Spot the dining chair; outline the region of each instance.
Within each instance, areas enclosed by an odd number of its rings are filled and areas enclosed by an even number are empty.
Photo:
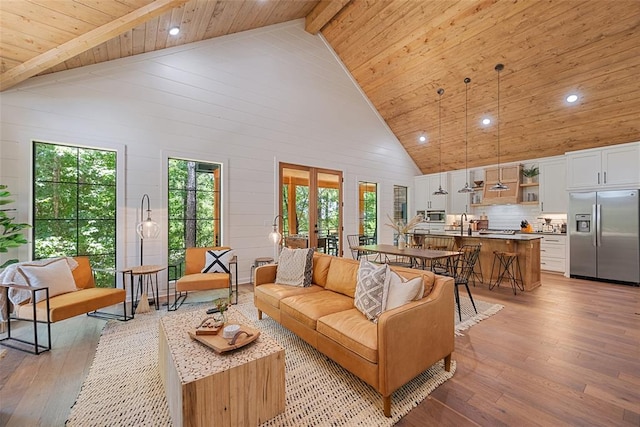
[[[474,309],[477,315],[477,310],[468,284],[479,256],[481,245],[463,245],[459,250],[460,254],[454,262],[452,271],[455,285],[455,298],[458,309],[459,319],[462,320],[460,300],[458,287],[464,285],[468,294]]]
[[[425,236],[423,243],[423,248],[427,249],[448,251],[452,251],[455,243],[454,237],[450,236]],[[431,270],[437,274],[446,274],[450,269],[450,260],[442,261],[438,260],[434,260],[431,266]]]

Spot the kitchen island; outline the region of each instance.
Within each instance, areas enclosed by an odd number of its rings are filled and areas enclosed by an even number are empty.
[[[498,276],[499,271],[497,263],[491,276],[495,251],[517,252],[522,276],[523,284],[525,291],[530,291],[541,285],[540,240],[543,236],[539,234],[483,234],[474,231],[470,237],[465,231],[464,236],[459,232],[432,232],[430,233],[412,233],[417,243],[430,236],[447,236],[455,239],[455,249],[465,245],[474,245],[481,244],[481,249],[479,257],[479,265],[475,269],[476,273],[482,271],[483,282],[487,284],[495,282]]]

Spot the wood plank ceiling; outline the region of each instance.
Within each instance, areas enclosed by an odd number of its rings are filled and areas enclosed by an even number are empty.
[[[323,35],[424,174],[441,171],[439,157],[442,152],[442,170],[464,169],[467,133],[469,168],[498,162],[498,127],[500,136],[500,161],[507,162],[560,154],[572,150],[640,140],[640,1],[636,0],[350,0],[0,0],[0,89],[9,88],[34,75],[52,73],[305,17],[307,31]],[[500,75],[500,120],[497,126],[497,62],[506,66]],[[438,127],[438,88],[446,89],[441,102],[441,128]],[[467,116],[465,112],[465,76],[470,78]],[[564,100],[569,93],[577,93],[578,101],[570,106]],[[168,29],[176,25],[182,29],[178,37],[168,36]],[[487,115],[494,121],[487,127],[479,123]],[[422,133],[429,138],[424,144],[417,140]]]

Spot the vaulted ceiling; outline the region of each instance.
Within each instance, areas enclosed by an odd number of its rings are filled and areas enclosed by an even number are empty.
[[[640,140],[640,0],[320,0],[1,0],[0,5],[0,89],[6,90],[33,76],[52,73],[305,17],[307,32],[321,32],[423,173],[464,168],[467,149],[469,167],[503,162],[561,154],[568,151]],[[168,30],[176,25],[182,30],[177,37],[169,36]],[[579,96],[573,105],[564,100],[570,92]],[[502,63],[499,100],[497,63]],[[487,127],[479,122],[486,116],[494,119]],[[465,76],[471,79],[465,101]],[[437,93],[439,88],[445,89],[441,99]],[[426,142],[419,142],[420,135],[428,137]]]

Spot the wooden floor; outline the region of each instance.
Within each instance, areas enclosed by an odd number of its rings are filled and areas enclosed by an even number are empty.
[[[396,425],[401,426],[460,426],[539,425],[640,426],[640,288],[565,278],[559,275],[543,274],[543,286],[531,292],[515,295],[505,287],[489,291],[486,286],[471,288],[475,298],[506,305],[502,311],[465,332],[465,336],[456,338],[457,370],[453,378],[442,385]],[[11,349],[0,362],[0,426],[63,426],[93,359],[104,321],[84,316],[80,316],[53,325],[53,351],[35,356]],[[240,285],[241,293],[251,292],[251,285]]]

